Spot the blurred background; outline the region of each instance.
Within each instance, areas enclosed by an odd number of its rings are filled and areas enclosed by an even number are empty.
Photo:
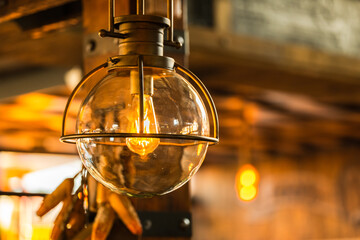
[[[360,239],[360,43],[360,1],[348,0],[182,0],[175,3],[175,17],[181,14],[188,25],[181,34],[191,40],[185,43],[186,51],[190,50],[188,61],[189,69],[200,77],[213,97],[219,114],[220,126],[220,144],[210,148],[202,167],[190,183],[193,220],[193,240],[273,239]],[[65,178],[75,175],[82,167],[74,146],[59,143],[63,110],[70,92],[82,76],[83,56],[90,53],[94,45],[83,40],[83,3],[77,0],[25,1],[0,0],[0,235],[0,239],[48,239],[57,209],[41,219],[34,214],[42,199],[42,194],[49,193]],[[151,13],[161,1],[148,1],[147,9]],[[74,119],[77,113],[69,112]]]

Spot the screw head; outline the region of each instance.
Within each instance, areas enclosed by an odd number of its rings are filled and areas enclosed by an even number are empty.
[[[152,224],[151,220],[148,219],[144,221],[143,226],[145,230],[150,230],[152,226]]]
[[[191,223],[191,221],[187,218],[183,218],[181,221],[180,226],[182,229],[186,229],[190,227]]]
[[[86,47],[86,51],[89,53],[95,51],[96,47],[96,41],[92,39],[91,39],[87,42]]]

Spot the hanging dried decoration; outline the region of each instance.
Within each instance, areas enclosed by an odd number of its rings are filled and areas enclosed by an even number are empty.
[[[141,223],[137,214],[129,199],[124,195],[120,195],[112,192],[100,184],[97,185],[96,202],[97,210],[95,219],[93,223],[88,223],[88,198],[87,200],[88,190],[87,183],[88,181],[86,172],[83,168],[81,178],[81,184],[74,193],[74,179],[80,174],[76,174],[73,178],[67,178],[50,194],[46,196],[36,213],[39,217],[43,216],[62,202],[62,208],[55,220],[50,239],[54,240],[71,239],[88,239],[90,236],[92,240],[105,240],[109,234],[116,217],[119,217],[132,234],[137,235],[142,235],[142,228]]]

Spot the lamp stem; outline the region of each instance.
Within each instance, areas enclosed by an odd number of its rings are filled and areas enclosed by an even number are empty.
[[[114,32],[114,18],[115,12],[114,10],[115,0],[110,0],[108,1],[109,11],[109,18],[108,27],[108,31],[104,29],[101,29],[98,34],[99,34],[100,37],[108,37],[119,38],[124,39],[128,37],[127,34],[123,34]]]
[[[145,15],[145,1],[143,0],[137,0],[137,15]]]
[[[139,81],[139,118],[140,118],[139,122],[140,124],[139,133],[144,133],[144,84],[143,63],[143,59],[142,55],[139,55],[138,60]]]
[[[167,18],[171,19],[170,20],[170,26],[167,31],[167,40],[171,42],[172,44],[173,40],[173,28],[174,30],[173,25],[173,0],[167,0]]]
[[[170,25],[168,29],[167,30],[167,39],[164,43],[165,45],[173,47],[178,48],[178,49],[182,47],[182,43],[181,43],[178,41],[174,41],[173,34],[174,29],[173,22],[174,24],[173,9],[173,0],[167,0],[167,17],[170,21]]]
[[[114,31],[114,7],[115,3],[114,0],[110,0],[108,1],[109,3],[109,22],[108,24],[109,32],[113,33]]]

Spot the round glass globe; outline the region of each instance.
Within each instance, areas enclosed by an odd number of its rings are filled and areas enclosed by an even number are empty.
[[[94,178],[113,191],[120,193],[125,193],[131,196],[141,196],[146,197],[168,193],[178,188],[184,184],[196,173],[203,161],[208,148],[208,142],[190,139],[181,139],[170,137],[141,137],[131,136],[140,132],[139,96],[137,68],[125,68],[110,70],[107,76],[99,81],[84,100],[79,111],[76,125],[78,134],[103,133],[115,134],[120,133],[131,133],[129,135],[120,136],[79,138],[76,143],[79,154],[84,165]],[[148,134],[171,134],[193,136],[209,136],[210,127],[206,108],[200,96],[193,86],[185,78],[173,71],[156,68],[144,67],[144,119],[143,133]]]

